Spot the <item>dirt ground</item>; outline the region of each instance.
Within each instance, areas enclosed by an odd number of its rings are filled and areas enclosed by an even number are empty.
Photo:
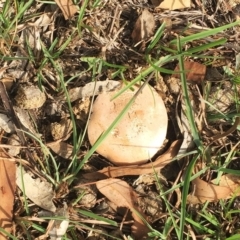
[[[1,14],[0,45],[0,108],[1,146],[0,185],[3,211],[0,212],[0,227],[11,233],[10,239],[96,239],[239,239],[239,169],[240,165],[239,150],[239,51],[239,24],[213,34],[184,42],[179,50],[174,40],[194,36],[207,30],[216,29],[239,20],[240,6],[237,1],[193,0],[188,8],[177,7],[173,10],[159,8],[162,1],[128,0],[92,1],[94,0],[75,2],[77,11],[66,2],[68,12],[64,12],[64,5],[54,2],[29,1],[29,5],[0,2]],[[101,91],[113,91],[119,82],[128,83],[141,81],[149,83],[163,99],[168,117],[166,139],[163,145],[148,163],[142,166],[116,166],[91,148],[87,134],[87,130],[92,104]],[[117,178],[125,186],[124,190],[114,181],[112,190],[106,189],[114,195],[117,191],[115,199],[100,189],[105,187],[103,180],[110,181]],[[182,55],[183,67],[186,72],[188,101],[184,92],[178,55]],[[153,65],[169,56],[173,57],[163,64]],[[59,233],[63,217],[67,228]],[[134,209],[140,212],[148,225],[136,214]],[[2,234],[0,239],[9,239]]]

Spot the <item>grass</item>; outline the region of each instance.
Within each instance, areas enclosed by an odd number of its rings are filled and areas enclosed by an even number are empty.
[[[81,200],[85,193],[77,193],[74,189],[76,179],[81,175],[84,168],[93,157],[97,148],[117,125],[128,111],[138,94],[135,95],[109,127],[99,138],[91,148],[86,139],[88,118],[83,128],[79,127],[79,123],[76,119],[73,109],[73,104],[70,100],[69,89],[77,85],[82,85],[78,81],[85,74],[87,81],[98,81],[108,78],[123,80],[126,86],[114,97],[116,98],[128,89],[138,83],[143,87],[150,82],[157,73],[166,76],[174,72],[173,64],[179,63],[181,80],[182,100],[186,108],[186,112],[191,134],[196,148],[175,159],[180,165],[181,159],[189,161],[185,169],[183,169],[181,180],[172,186],[169,179],[167,191],[156,175],[159,196],[164,202],[166,216],[149,225],[149,239],[191,239],[202,236],[202,239],[239,239],[240,225],[236,222],[239,217],[239,210],[235,206],[238,200],[238,196],[213,202],[189,204],[188,199],[192,179],[199,177],[210,180],[214,179],[217,185],[222,175],[229,173],[239,176],[238,168],[239,154],[239,143],[236,132],[230,135],[232,147],[227,144],[223,149],[220,144],[216,144],[217,152],[212,148],[206,153],[207,138],[197,127],[195,119],[195,113],[191,103],[184,62],[186,58],[194,59],[209,65],[215,56],[205,54],[210,49],[217,49],[228,41],[228,37],[223,37],[214,41],[197,44],[201,40],[205,40],[239,24],[239,22],[235,22],[187,36],[181,36],[168,39],[166,35],[165,23],[160,25],[144,51],[138,53],[142,59],[137,60],[129,54],[129,63],[109,61],[98,55],[80,56],[74,57],[73,61],[69,61],[67,55],[70,50],[78,47],[81,38],[88,45],[94,46],[91,31],[98,31],[98,27],[92,24],[94,14],[98,14],[99,9],[105,8],[100,1],[84,1],[75,17],[68,21],[64,21],[59,12],[55,25],[56,31],[52,33],[52,39],[42,32],[40,41],[41,49],[37,51],[31,47],[31,43],[27,40],[24,46],[24,54],[19,54],[17,46],[22,31],[20,26],[29,27],[30,19],[36,20],[42,12],[37,8],[37,2],[31,1],[26,2],[21,0],[12,2],[6,1],[0,13],[0,47],[1,67],[8,66],[15,61],[22,63],[26,60],[34,70],[33,77],[28,80],[30,84],[36,84],[53,99],[59,94],[63,94],[66,100],[64,105],[74,126],[71,137],[67,142],[73,146],[71,161],[62,159],[48,149],[45,143],[49,139],[39,139],[26,132],[26,136],[30,137],[29,144],[34,144],[39,158],[30,168],[36,170],[43,179],[52,183],[56,192],[63,190],[62,195],[56,199],[56,205],[60,207],[63,202],[67,202],[71,216],[64,217],[69,220],[69,227],[62,239],[78,239],[99,231],[96,227],[101,226],[106,232],[100,234],[107,239],[123,239],[123,235],[114,237],[109,229],[119,229],[121,221],[113,213],[105,214],[95,213],[96,209],[83,210],[85,206],[81,206]],[[11,239],[33,239],[45,234],[48,224],[50,220],[62,220],[62,216],[42,217],[43,222],[28,220],[32,216],[39,213],[40,209],[36,211],[25,194],[21,198],[18,191],[16,198],[14,218],[16,232],[7,235]],[[237,107],[231,112],[215,114],[207,116],[206,120],[211,127],[217,129],[216,124],[223,120],[231,126],[234,122],[235,118],[239,116],[239,100],[237,90],[239,82],[238,68],[227,76],[235,83],[234,103]],[[168,196],[176,191],[181,191],[181,207],[175,208]],[[211,86],[203,84],[203,96],[208,96]],[[72,73],[75,60],[79,62],[76,73]],[[48,70],[55,78],[55,82],[51,82],[51,78],[45,74]],[[53,2],[45,1],[41,8],[55,4]],[[84,220],[94,220],[95,224],[83,224]],[[128,229],[124,232],[128,239],[132,239]],[[195,168],[202,164],[202,168],[197,173]],[[66,182],[67,190],[62,189],[62,183]],[[69,71],[67,67],[68,61],[72,64]],[[111,50],[107,50],[109,55],[111,60]],[[0,232],[6,233],[4,229],[0,228]],[[105,227],[103,223],[108,224],[109,228]],[[132,61],[137,68],[131,66]],[[141,71],[134,71],[139,67]],[[209,104],[205,98],[205,104]],[[212,174],[214,178],[208,178]],[[129,178],[130,183],[134,180]],[[38,4],[43,4],[40,0]],[[16,81],[21,82],[21,78]],[[21,158],[25,156],[23,152]]]

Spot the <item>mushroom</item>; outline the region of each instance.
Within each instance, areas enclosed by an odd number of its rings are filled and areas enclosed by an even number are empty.
[[[152,86],[146,85],[137,96],[130,108],[114,129],[110,133],[98,147],[96,150],[99,154],[103,156],[116,165],[128,165],[143,164],[153,157],[162,145],[166,136],[168,120],[166,109],[162,99]],[[136,85],[127,90],[113,100],[112,99],[120,89],[110,92],[106,92],[99,94],[94,103],[88,127],[88,136],[91,146],[95,143],[101,134],[108,129],[111,124],[117,117],[130,100],[139,89],[139,86]]]

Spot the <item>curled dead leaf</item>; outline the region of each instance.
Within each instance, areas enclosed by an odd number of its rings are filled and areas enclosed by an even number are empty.
[[[62,141],[56,141],[54,142],[48,143],[47,146],[54,152],[58,155],[62,157],[63,158],[68,159],[72,156],[73,146]]]
[[[72,102],[77,100],[79,99],[83,99],[97,95],[103,92],[106,92],[113,91],[121,86],[121,82],[120,81],[110,80],[106,80],[104,81],[100,81],[87,83],[84,87],[79,87],[73,88],[69,90],[70,101]],[[63,96],[61,100],[65,99],[65,96]]]
[[[10,118],[5,114],[0,113],[0,129],[2,129],[6,132],[9,133],[13,133],[15,130],[13,123],[12,123]]]
[[[16,167],[15,162],[13,162],[9,160],[7,160],[0,159],[0,197],[1,201],[0,208],[0,228],[3,228],[6,232],[10,233],[12,229],[13,205],[14,203],[14,197],[16,186]],[[9,157],[4,153],[2,149],[0,149],[0,158],[5,158]],[[8,239],[5,234],[4,234],[0,232],[0,240],[4,240]]]
[[[186,77],[187,81],[192,82],[200,83],[204,80],[206,72],[206,66],[200,63],[196,62],[184,61],[184,69],[186,72]],[[174,74],[173,73],[172,77],[180,78],[180,74],[178,73]],[[177,65],[174,71],[178,72],[179,70],[179,65]]]
[[[145,8],[142,12],[142,13],[137,20],[134,26],[134,27],[131,37],[132,35],[133,42],[136,43],[140,42],[140,41],[148,38],[152,36],[154,32],[155,26],[155,20],[153,14],[151,13],[146,9]]]
[[[235,175],[231,174],[225,174],[227,175],[223,175],[220,180],[219,185],[221,186],[225,186],[229,188],[232,192],[232,194],[236,195],[240,194],[240,189],[238,189],[240,186],[240,176]]]
[[[55,0],[55,2],[56,2],[58,6],[61,10],[63,14],[65,19],[67,20],[72,17],[74,16],[74,15],[77,11],[78,10],[76,6],[73,4],[72,0]]]
[[[216,201],[220,199],[228,199],[232,197],[233,196],[239,196],[240,194],[240,189],[239,185],[240,181],[240,177],[235,175],[230,174],[226,174],[226,175],[221,176],[220,181],[218,185],[213,184],[214,180],[211,182],[207,182],[198,178],[194,179],[192,182],[192,192],[188,197],[188,202],[192,204],[200,203],[204,203],[205,201],[209,201],[211,202]]]
[[[19,167],[18,166],[17,171],[16,182],[18,186],[32,202],[44,209],[52,212],[56,212],[56,208],[52,201],[54,194],[52,187],[52,186],[53,185],[46,181],[42,181],[38,178],[32,178],[32,176]]]
[[[159,6],[162,1],[163,0],[151,0],[152,5],[155,7]]]
[[[191,0],[165,0],[160,3],[160,5],[156,8],[171,10],[173,10],[187,8],[191,7]]]
[[[157,158],[155,162],[148,163],[146,164],[129,166],[113,167],[107,167],[97,172],[84,174],[84,178],[93,180],[94,179],[102,179],[108,177],[117,177],[129,175],[138,175],[151,173],[154,171],[159,171],[172,161],[175,156],[177,155],[181,145],[182,144],[182,140],[175,140],[171,145],[167,151],[162,155]]]
[[[112,202],[119,207],[125,207],[130,209],[132,213],[132,216],[134,220],[134,223],[132,227],[133,235],[134,235],[136,239],[145,239],[149,230],[142,220],[141,217],[146,218],[140,210],[136,208],[135,202],[137,202],[137,198],[138,196],[136,192],[124,181],[118,179],[110,178],[108,179],[102,180],[97,182],[96,185],[99,191]]]

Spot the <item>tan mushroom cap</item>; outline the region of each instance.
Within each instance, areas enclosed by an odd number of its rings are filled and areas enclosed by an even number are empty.
[[[128,111],[118,124],[105,139],[96,150],[100,154],[116,165],[126,165],[141,164],[147,162],[159,149],[165,140],[167,129],[168,119],[166,109],[162,99],[156,91],[148,85],[143,88]],[[119,96],[113,100],[111,100],[119,90],[119,89],[112,92],[107,92],[100,94],[94,102],[91,116],[88,127],[88,135],[91,145],[93,145],[99,137],[111,124],[117,117],[139,88],[140,87],[134,86],[134,91],[130,90],[127,90]]]

